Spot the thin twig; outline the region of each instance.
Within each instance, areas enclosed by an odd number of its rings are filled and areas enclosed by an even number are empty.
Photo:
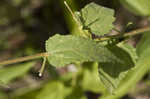
[[[150,25],[149,27],[145,27],[140,29],[135,30],[122,34],[113,35],[107,36],[100,38],[96,38],[95,41],[100,41],[98,42],[105,41],[112,39],[124,37],[124,38],[134,36],[138,34],[141,34],[145,32],[150,31]]]
[[[8,60],[0,62],[0,66],[5,65],[7,65],[17,63],[26,61],[36,59],[43,57],[45,57],[49,56],[49,54],[45,52],[46,53],[41,53],[29,56],[22,57],[10,60]]]
[[[149,27],[145,27],[140,29],[134,30],[130,32],[125,33],[124,36],[125,37],[133,36],[138,34],[142,34],[144,32],[150,31],[150,25]]]

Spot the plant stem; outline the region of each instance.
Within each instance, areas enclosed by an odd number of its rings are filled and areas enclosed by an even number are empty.
[[[140,29],[139,29],[131,31],[132,32],[128,32],[124,34],[124,37],[135,36],[133,35],[142,34],[144,32],[150,31],[150,27],[145,27]]]
[[[16,59],[8,60],[0,62],[0,66],[3,65],[7,65],[17,63],[26,61],[36,59],[43,57],[47,57],[51,54],[45,52],[43,53],[39,53],[34,55],[22,57]],[[150,31],[150,27],[144,27],[146,28],[136,29],[138,30],[133,30],[133,31],[122,34],[115,35],[103,37],[101,38],[95,39],[95,41],[104,41],[109,40],[113,38],[128,37],[133,36],[139,34],[141,34],[147,31]]]
[[[36,59],[43,57],[46,57],[50,55],[51,54],[44,52],[46,53],[39,53],[34,55],[22,57],[10,60],[8,60],[0,62],[0,66],[3,65],[7,65],[17,63],[26,61]]]
[[[78,24],[80,24],[77,19],[73,12],[65,0],[64,3],[67,8],[71,14],[73,18],[76,22]]]
[[[45,68],[46,61],[46,57],[44,55],[44,58],[42,66],[39,72],[39,76],[41,77]]]
[[[146,27],[139,29],[131,31],[132,32],[129,32],[122,34],[113,35],[107,36],[100,38],[93,39],[96,41],[100,41],[98,42],[105,41],[115,38],[113,39],[118,38],[124,37],[124,38],[133,36],[139,34],[141,34],[145,32],[150,31],[150,27]]]

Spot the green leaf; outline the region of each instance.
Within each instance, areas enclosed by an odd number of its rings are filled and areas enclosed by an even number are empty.
[[[115,19],[113,16],[114,16],[114,10],[113,10],[109,8],[103,7],[99,5],[94,3],[91,3],[87,5],[79,12],[81,13],[77,12],[74,14],[78,17],[77,18],[82,25],[83,25],[83,29],[87,29],[88,30],[92,33],[99,36],[103,35],[107,33],[114,27],[112,23],[116,20]]]
[[[122,81],[119,87],[115,90],[115,94],[112,95],[108,94],[100,98],[101,99],[118,99],[126,94],[131,88],[135,87],[136,83],[141,80],[144,75],[150,70],[150,61],[149,63],[150,56],[147,55],[147,57],[139,58],[139,60],[133,69],[129,70],[125,77]],[[149,54],[150,54],[150,53],[146,53]]]
[[[121,48],[127,52],[128,52],[131,58],[134,63],[135,65],[138,59],[138,56],[136,50],[137,49],[133,47],[133,46],[123,42],[116,45]]]
[[[118,59],[117,58],[117,57],[113,55],[113,52],[111,51],[109,51],[109,49],[99,44],[98,44],[94,41],[90,39],[82,37],[70,35],[64,36],[59,35],[55,35],[47,40],[46,45],[46,50],[50,55],[49,54],[48,59],[49,63],[53,65],[58,67],[65,66],[72,63],[81,62],[110,62]]]
[[[52,81],[48,83],[47,84],[36,97],[36,99],[65,99],[66,96],[70,93],[71,89],[64,86],[62,82],[58,81]]]
[[[121,83],[117,89],[116,88],[115,93],[116,94],[112,95],[109,94],[102,97],[99,99],[117,99],[121,97],[127,93],[132,87],[135,87],[136,83],[141,80],[144,75],[148,72],[149,72],[150,68],[150,60],[149,62],[150,56],[150,44],[149,46],[150,38],[149,40],[150,36],[150,33],[145,33],[141,40],[140,41],[137,46],[137,50],[139,57],[137,62],[134,68],[128,71],[128,72],[124,78],[121,82]]]
[[[129,10],[134,13],[138,15],[146,16],[150,16],[150,0],[120,0],[121,4],[127,8]]]
[[[35,62],[28,62],[30,63],[26,63],[14,66],[10,67],[2,68],[0,70],[0,84],[3,84],[1,85],[5,84],[4,85],[6,84],[9,83],[9,82],[17,77],[21,76],[28,72],[29,70],[30,69],[34,66]]]
[[[136,53],[136,52],[132,50],[134,49],[126,45],[119,44],[118,46],[113,45],[115,46],[110,45],[110,47],[108,44],[107,48],[118,58],[116,60],[108,62],[100,62],[99,65],[99,75],[101,80],[106,87],[109,91],[109,92],[113,93],[116,88],[118,88],[119,85],[122,79],[126,76],[127,72],[135,66],[136,58],[138,57],[135,57]]]

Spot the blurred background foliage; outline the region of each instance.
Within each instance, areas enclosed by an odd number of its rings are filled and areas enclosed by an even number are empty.
[[[0,3],[0,61],[17,57],[29,55],[45,51],[45,41],[51,36],[57,33],[66,35],[67,34],[78,34],[78,29],[72,17],[67,9],[63,3],[63,0],[1,0]],[[95,71],[97,67],[86,67],[82,68],[78,67],[76,68],[71,65],[65,68],[61,68],[57,69],[47,64],[44,74],[42,78],[38,77],[38,71],[41,65],[41,60],[37,60],[39,61],[30,62],[3,67],[0,68],[0,99],[96,99],[100,99],[101,95],[105,95],[106,90],[99,80],[95,75],[97,75]],[[134,24],[129,28],[124,31],[129,31],[137,28],[142,27],[149,25],[148,19],[145,14],[146,12],[143,15],[130,12],[130,8],[126,6],[122,0],[109,0],[68,0],[68,2],[73,11],[79,10],[83,7],[90,2],[95,2],[106,7],[113,8],[115,11],[115,16],[117,20],[115,22],[115,27],[119,30],[123,30],[128,22],[132,22]],[[122,99],[150,99],[150,91],[148,88],[150,85],[150,73],[147,73],[143,79],[137,86],[136,91],[134,87],[129,93],[125,95]],[[135,46],[140,36],[138,36],[130,41]]]

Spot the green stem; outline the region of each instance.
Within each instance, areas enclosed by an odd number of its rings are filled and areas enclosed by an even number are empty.
[[[97,38],[93,40],[98,41],[100,41],[98,42],[105,41],[115,38],[113,39],[124,37],[124,38],[133,36],[139,34],[141,34],[147,31],[150,31],[150,25],[149,27],[145,27],[140,29],[134,30],[133,31],[122,34],[113,35],[109,36],[101,37],[103,38]]]
[[[45,68],[46,61],[46,57],[44,57],[43,63],[41,68],[39,72],[39,76],[41,77]]]
[[[75,16],[73,12],[65,0],[64,3],[67,8],[71,14],[73,18],[77,24],[80,24]]]
[[[43,57],[46,57],[50,55],[51,54],[44,52],[46,53],[39,53],[34,55],[22,57],[16,59],[8,60],[0,62],[0,66],[3,65],[7,65],[17,63],[26,61],[36,59]]]

